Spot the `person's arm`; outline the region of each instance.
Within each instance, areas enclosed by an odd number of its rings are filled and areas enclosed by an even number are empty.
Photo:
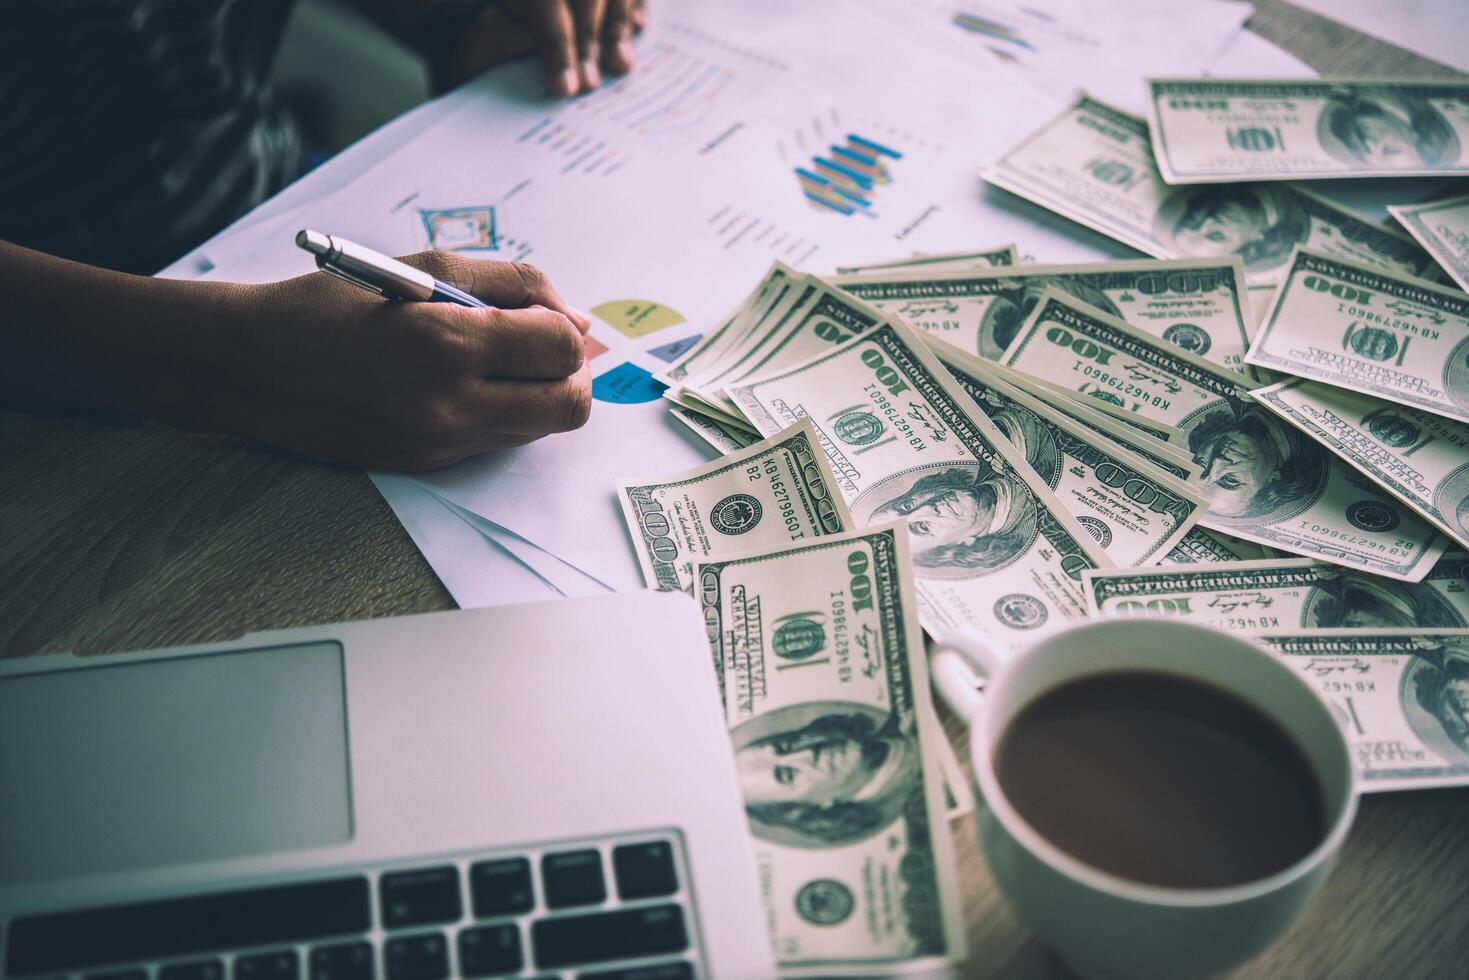
[[[47,413],[142,416],[187,429],[229,432],[332,462],[395,469],[426,469],[584,424],[590,411],[590,382],[581,339],[590,322],[563,302],[541,273],[527,265],[466,259],[432,251],[403,259],[503,309],[472,309],[444,303],[391,303],[320,273],[262,285],[171,281],[105,271],[0,242],[0,294],[7,308],[0,318],[0,408]]]
[[[540,59],[548,91],[556,97],[567,97],[596,88],[604,76],[629,73],[635,61],[631,37],[646,25],[645,0],[367,0],[354,0],[357,7],[428,58],[439,88],[452,87],[496,65],[515,58],[533,55]]]

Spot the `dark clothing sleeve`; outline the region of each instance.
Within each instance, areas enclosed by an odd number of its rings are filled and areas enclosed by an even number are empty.
[[[297,176],[303,156],[299,131],[271,99],[268,78],[292,0],[43,0],[6,5],[4,29],[0,31],[0,239],[76,260],[130,272],[155,273]]]

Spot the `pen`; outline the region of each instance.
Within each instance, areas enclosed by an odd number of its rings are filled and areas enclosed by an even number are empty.
[[[488,308],[489,304],[418,269],[349,240],[308,229],[301,229],[296,236],[296,244],[314,255],[316,264],[319,269],[347,282],[394,301],[446,302],[469,307]]]

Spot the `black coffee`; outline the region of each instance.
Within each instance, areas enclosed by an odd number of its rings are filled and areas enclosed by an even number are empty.
[[[1221,887],[1257,880],[1284,869],[1313,850],[1325,833],[1324,799],[1313,770],[1295,740],[1272,719],[1238,697],[1210,685],[1157,672],[1116,672],[1081,678],[1043,694],[1014,717],[995,752],[998,783],[1021,816],[1056,846],[1094,867],[1137,882],[1183,888]]]

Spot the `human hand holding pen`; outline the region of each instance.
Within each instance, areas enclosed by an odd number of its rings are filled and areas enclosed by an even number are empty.
[[[0,408],[69,414],[143,416],[185,429],[228,432],[332,462],[371,468],[425,470],[578,427],[588,418],[592,398],[582,339],[590,321],[564,303],[542,273],[530,266],[425,251],[401,260],[500,308],[475,309],[448,302],[388,302],[322,272],[266,284],[178,281],[128,275],[83,265],[0,242],[0,292],[10,304],[0,322]]]
[[[446,302],[387,303],[322,273],[256,287],[248,303],[258,323],[250,373],[270,380],[263,399],[248,390],[230,412],[230,429],[308,456],[350,464],[404,470],[435,469],[487,451],[524,444],[545,435],[579,428],[590,417],[591,382],[582,339],[591,321],[565,304],[541,272],[525,264],[469,259],[442,252],[421,252],[400,260],[491,304],[477,309]]]

